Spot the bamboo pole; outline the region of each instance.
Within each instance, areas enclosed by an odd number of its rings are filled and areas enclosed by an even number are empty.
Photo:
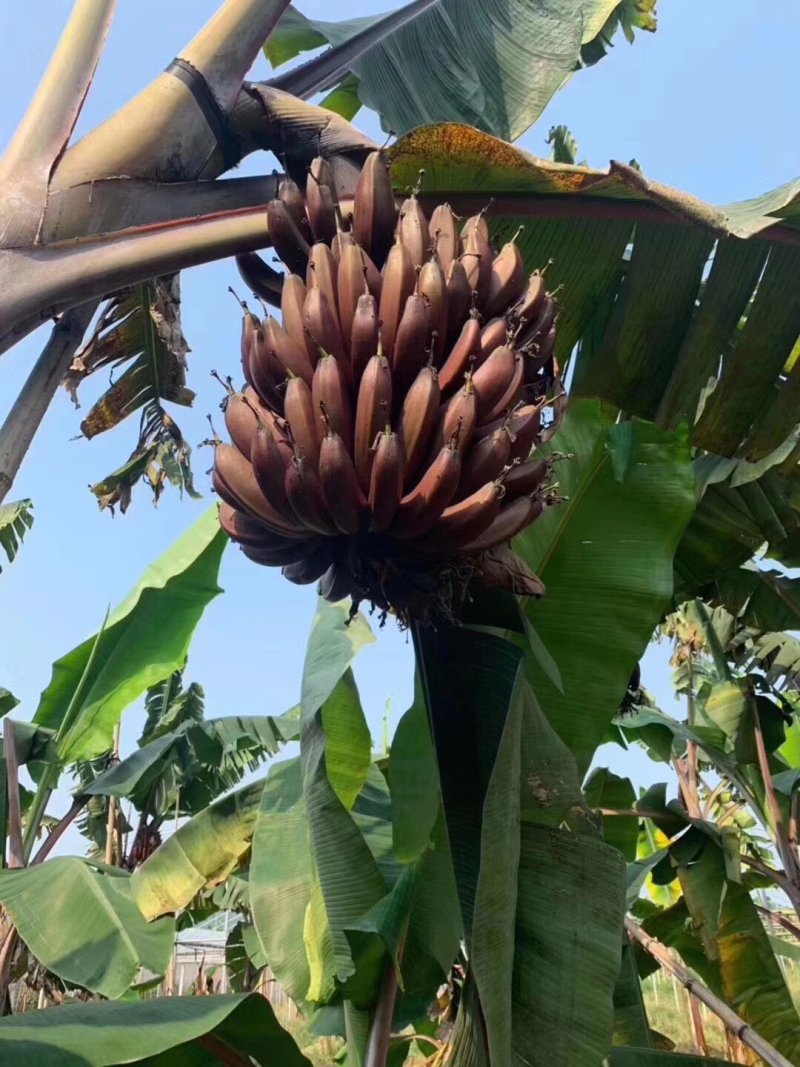
[[[625,918],[625,928],[628,936],[639,944],[694,997],[709,1008],[735,1037],[762,1058],[769,1067],[792,1067],[791,1062],[763,1038],[727,1005],[689,972],[675,957],[673,952],[647,933],[630,917]]]

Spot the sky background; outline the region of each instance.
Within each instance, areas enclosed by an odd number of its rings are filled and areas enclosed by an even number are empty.
[[[579,140],[580,157],[601,168],[611,159],[638,159],[647,175],[718,204],[755,196],[800,174],[797,104],[800,99],[800,67],[796,56],[800,11],[796,0],[755,4],[750,0],[660,0],[658,34],[640,34],[631,48],[620,34],[610,57],[575,76],[518,144],[539,155],[550,155],[545,140],[551,125],[566,123]],[[64,391],[59,391],[9,498],[32,497],[37,518],[17,560],[0,574],[0,683],[22,699],[14,717],[31,718],[55,660],[97,630],[109,604],[119,604],[149,563],[162,554],[214,500],[209,491],[210,450],[194,450],[194,470],[203,501],[182,500],[171,486],[155,509],[147,489],[138,488],[127,516],[101,512],[87,486],[119,466],[134,446],[139,422],[135,417],[95,441],[78,440],[80,417]],[[280,713],[298,702],[305,644],[315,607],[315,589],[291,586],[276,570],[255,567],[232,547],[225,554],[220,577],[225,593],[210,605],[196,633],[186,677],[205,686],[208,716]],[[100,69],[79,124],[78,135],[96,125],[156,76],[218,6],[219,0],[121,0]],[[197,393],[194,409],[171,409],[187,440],[194,446],[207,436],[206,414],[217,414],[221,391],[208,372],[238,373],[239,313],[226,286],[242,286],[232,259],[183,273],[183,326],[190,345],[189,384]],[[43,4],[0,4],[0,146],[8,141],[33,92],[72,6],[68,0],[48,0]],[[388,700],[392,729],[411,699],[413,663],[410,642],[391,622],[359,657],[355,671],[376,742]],[[5,414],[50,331],[31,335],[0,360],[0,390]],[[345,18],[385,11],[392,2],[300,0],[297,7],[310,17]],[[666,646],[654,646],[644,658],[644,682],[666,709],[672,702]],[[653,767],[641,753],[605,748],[602,761],[644,785],[653,779]],[[122,751],[131,751],[143,719],[139,705],[125,713]],[[271,158],[252,156],[237,171],[244,176],[272,170]],[[101,373],[81,393],[84,413],[107,383]],[[362,110],[355,123],[383,142],[375,117]],[[268,64],[261,58],[251,77],[268,77]]]

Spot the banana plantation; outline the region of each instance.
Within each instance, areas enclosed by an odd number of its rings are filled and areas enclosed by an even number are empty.
[[[92,126],[83,115],[119,9],[113,0],[73,0],[50,55],[36,58],[41,79],[0,160],[0,353],[42,338],[0,426],[0,590],[45,529],[24,489],[58,388],[91,396],[79,432],[118,451],[89,488],[107,523],[126,524],[164,495],[184,514],[179,539],[126,582],[132,590],[41,672],[50,679],[33,705],[0,687],[0,1064],[30,1067],[313,1067],[688,1067],[727,1063],[800,1067],[800,339],[800,178],[721,207],[656,179],[636,160],[587,165],[566,125],[549,130],[550,159],[516,144],[566,86],[602,77],[658,34],[656,0],[416,0],[385,14],[319,22],[284,0],[222,0],[205,25],[185,4],[185,44],[137,94]],[[219,568],[234,555],[245,570],[261,655],[243,682],[246,707],[207,701],[197,628],[223,595]],[[180,279],[224,260],[232,290],[209,293],[208,317],[224,306],[240,320],[222,353],[183,333]],[[375,710],[360,684],[364,650],[403,635],[412,699],[375,734]],[[293,702],[278,704],[268,676],[286,667],[270,649],[285,624],[266,583],[279,581],[293,613],[312,589],[318,596]],[[218,400],[202,453],[178,424],[194,397],[190,375],[215,376]],[[656,695],[639,663],[655,641],[671,677]],[[67,518],[81,485],[50,484]],[[218,626],[214,646],[224,662],[228,633]]]

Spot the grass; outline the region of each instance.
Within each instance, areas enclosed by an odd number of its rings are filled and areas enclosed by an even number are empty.
[[[675,1043],[675,1052],[696,1052],[690,1018],[687,992],[671,976],[658,971],[643,982],[643,990],[648,1019],[651,1027]],[[715,1056],[721,1059],[727,1058],[724,1028],[716,1016],[700,1004],[700,1014],[708,1045],[709,1056]],[[784,974],[795,1002],[800,1008],[800,966],[790,961],[784,961]]]

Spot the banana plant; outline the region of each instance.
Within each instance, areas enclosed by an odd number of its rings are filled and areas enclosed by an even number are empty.
[[[285,13],[274,55],[286,59],[309,44],[290,25],[298,17],[286,0],[228,0],[155,81],[113,116],[74,144],[71,137],[95,73],[115,10],[114,0],[77,0],[43,80],[0,165],[0,182],[6,206],[0,224],[0,276],[5,296],[0,311],[0,352],[48,318],[58,318],[53,334],[8,417],[0,437],[0,491],[4,497],[59,382],[71,368],[86,366],[79,346],[102,297],[112,297],[99,322],[120,302],[120,292],[154,284],[154,279],[209,260],[256,249],[270,243],[264,205],[276,195],[277,178],[222,179],[245,155],[271,149],[305,180],[305,168],[314,154],[333,157],[342,191],[353,188],[352,161],[359,163],[373,144],[337,114],[305,102],[322,88],[352,83],[360,61],[383,64],[382,49],[397,48],[407,68],[411,40],[444,30],[453,36],[451,16],[435,0],[416,0],[381,18],[331,31],[337,46],[301,67],[261,84],[245,80],[249,67]],[[598,59],[621,19],[629,37],[635,24],[653,30],[652,14],[631,15],[621,0],[594,0],[589,18],[584,4],[570,3],[556,20],[519,7],[510,26],[500,12],[471,3],[467,18],[480,34],[502,20],[506,27],[503,54],[483,69],[483,88],[491,102],[479,124],[505,134],[501,101],[513,84],[521,90],[515,127],[520,131],[538,115],[552,95],[582,62]],[[157,442],[174,454],[163,416],[140,432],[139,445],[105,492],[124,502],[133,475],[141,475]],[[516,43],[522,33],[538,40],[537,61],[545,51],[549,60],[528,65],[523,86],[511,72],[517,65]],[[158,458],[150,480],[181,477],[170,455]],[[164,386],[166,375],[150,373],[146,389],[158,398],[177,399]],[[138,316],[147,324],[151,317],[146,293],[140,292]],[[450,67],[452,76],[463,69],[455,40]],[[445,90],[439,103],[442,118],[451,117]],[[124,350],[128,363],[139,356],[133,341]],[[151,366],[160,353],[152,342],[147,349]],[[405,86],[397,79],[393,93],[399,98]],[[426,117],[407,115],[416,125]]]
[[[675,693],[687,702],[685,722],[660,711],[642,690],[614,721],[614,734],[623,742],[640,744],[656,762],[670,764],[677,777],[680,799],[666,803],[666,785],[655,786],[637,798],[630,782],[596,770],[589,784],[597,807],[605,813],[606,835],[625,849],[629,864],[629,905],[636,920],[628,920],[637,947],[640,976],[644,977],[660,965],[672,969],[673,952],[705,983],[712,998],[718,996],[773,1047],[764,1057],[767,1062],[798,1062],[800,1023],[776,956],[792,949],[767,934],[760,916],[765,910],[751,895],[764,887],[782,891],[797,909],[795,787],[798,780],[794,692],[779,689],[780,670],[771,678],[768,661],[756,662],[751,655],[765,629],[778,622],[797,624],[793,608],[794,579],[748,566],[731,586],[719,586],[716,606],[696,600],[684,604],[664,621],[659,633],[672,639]],[[778,913],[775,919],[795,938],[799,933],[797,925]],[[648,938],[656,939],[655,960],[647,954]]]

